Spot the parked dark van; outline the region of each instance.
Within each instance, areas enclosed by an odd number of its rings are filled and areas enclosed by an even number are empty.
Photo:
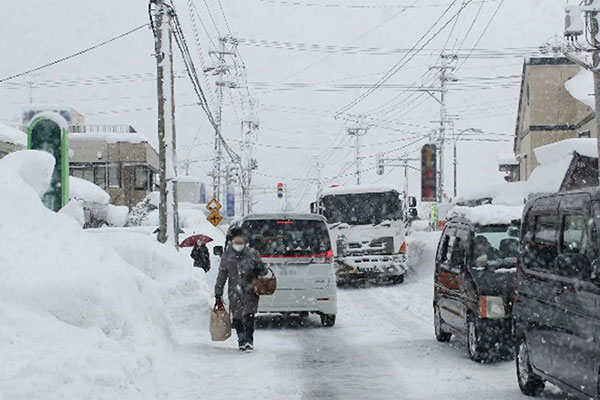
[[[577,396],[584,398],[599,398],[600,346],[600,282],[598,272],[598,249],[600,213],[600,189],[590,189],[585,191],[561,193],[538,197],[528,202],[523,215],[521,245],[513,315],[517,350],[516,362],[518,383],[522,392],[527,395],[539,395],[544,387],[544,382],[548,381]]]
[[[488,205],[472,208],[464,208],[465,213],[451,218],[446,225],[439,242],[435,261],[434,294],[434,323],[436,340],[447,343],[453,335],[466,339],[468,352],[471,359],[480,362],[511,354],[513,346],[512,337],[511,313],[514,294],[516,267],[518,251],[521,208]]]

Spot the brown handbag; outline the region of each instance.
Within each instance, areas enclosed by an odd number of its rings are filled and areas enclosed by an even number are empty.
[[[272,295],[276,291],[277,285],[277,281],[275,276],[272,270],[268,267],[268,271],[270,271],[271,275],[270,277],[265,276],[263,277],[259,277],[253,278],[252,282],[254,291],[256,295]]]

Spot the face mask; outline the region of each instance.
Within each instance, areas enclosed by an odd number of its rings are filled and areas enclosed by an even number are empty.
[[[245,245],[243,244],[234,244],[236,243],[232,244],[233,249],[238,252],[240,252],[244,249]]]

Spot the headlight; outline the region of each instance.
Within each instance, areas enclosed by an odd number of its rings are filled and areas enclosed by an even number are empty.
[[[504,318],[505,314],[504,301],[502,297],[494,296],[479,296],[479,316],[482,318]]]

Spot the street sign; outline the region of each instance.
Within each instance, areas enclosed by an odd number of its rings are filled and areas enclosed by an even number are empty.
[[[208,215],[207,219],[214,227],[218,226],[223,219],[223,218],[217,211],[216,213],[212,213]]]
[[[422,184],[421,192],[422,196],[421,198],[423,202],[436,202],[437,186],[437,150],[435,144],[427,144],[422,147],[421,158],[421,186]]]
[[[220,210],[222,207],[221,203],[217,200],[214,198],[213,198],[206,204],[206,208],[212,212],[213,210],[220,211]]]
[[[219,212],[222,207],[221,203],[217,200],[214,197],[213,199],[207,203],[206,207],[210,212],[211,213],[207,216],[207,220],[215,227],[220,224],[220,223],[223,219]]]
[[[46,207],[54,211],[58,211],[69,202],[69,171],[68,144],[67,123],[62,116],[56,113],[49,112],[45,112],[35,116],[29,125],[27,134],[28,134],[27,148],[31,150],[38,150],[45,151],[53,155],[56,161],[49,188],[46,193],[42,196],[42,201]]]

